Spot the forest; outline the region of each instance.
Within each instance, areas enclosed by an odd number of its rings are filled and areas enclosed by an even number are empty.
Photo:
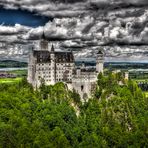
[[[27,67],[28,64],[26,62],[22,62],[10,60],[0,60],[0,68],[12,68],[13,67],[17,68],[22,67],[20,68],[24,67]]]
[[[92,92],[92,96],[89,100],[82,103],[79,94],[74,91],[69,91],[64,83],[58,83],[53,86],[45,86],[44,81],[39,89],[34,90],[30,84],[28,84],[25,78],[20,82],[15,84],[0,84],[0,147],[5,148],[99,148],[122,147],[120,148],[134,147],[132,148],[148,147],[148,99],[134,81],[129,80],[129,81],[124,80],[121,74],[108,74],[108,76],[104,76],[100,73],[98,76],[98,80],[96,85],[96,89]]]

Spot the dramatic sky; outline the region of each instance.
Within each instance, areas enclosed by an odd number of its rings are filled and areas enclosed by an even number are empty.
[[[38,50],[38,43],[40,39],[42,33],[44,28],[46,38],[48,39],[50,44],[53,42],[57,49],[66,50],[73,50],[76,58],[91,58],[95,57],[98,49],[103,49],[105,52],[106,61],[131,61],[148,62],[148,0],[0,0],[0,59],[8,59],[27,60],[29,50],[30,50],[33,45]]]

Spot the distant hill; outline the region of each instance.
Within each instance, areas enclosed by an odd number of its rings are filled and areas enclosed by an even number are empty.
[[[6,68],[19,67],[27,67],[28,64],[25,62],[16,61],[10,60],[2,60],[4,61],[0,61],[0,68]]]
[[[120,69],[126,70],[131,69],[148,69],[148,63],[133,62],[105,62],[104,65],[104,67],[111,70]],[[86,66],[94,66],[96,65],[96,61],[92,60],[93,61],[79,60],[78,62],[78,60],[74,63],[78,66],[82,65],[82,62],[84,62]]]
[[[136,62],[138,63],[134,62],[105,62],[105,65],[104,65],[106,68],[114,70],[115,69],[127,69],[125,70],[130,69],[140,69],[138,68],[144,69],[148,69],[148,63],[140,63]]]

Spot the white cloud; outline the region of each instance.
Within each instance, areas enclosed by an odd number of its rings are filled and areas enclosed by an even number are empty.
[[[38,14],[55,17],[54,21],[52,22],[49,21],[44,27],[45,34],[49,41],[56,39],[58,48],[80,48],[84,50],[75,55],[84,56],[94,56],[93,52],[94,48],[96,49],[100,48],[100,45],[104,46],[103,48],[108,50],[112,48],[112,52],[108,52],[108,55],[112,56],[116,56],[122,57],[122,52],[124,57],[132,57],[127,54],[137,53],[143,56],[143,52],[147,51],[148,48],[142,47],[142,52],[139,53],[136,48],[132,49],[125,47],[120,49],[114,50],[112,47],[112,43],[115,44],[134,45],[132,44],[148,44],[148,30],[147,26],[148,14],[147,8],[143,7],[143,8],[138,7],[134,8],[126,8],[125,9],[126,4],[141,5],[147,4],[146,0],[88,0],[84,1],[80,0],[74,3],[69,3],[65,4],[59,1],[59,3],[55,3],[54,1],[32,0],[24,0],[20,1],[16,0],[0,0],[0,4],[6,8],[11,9],[9,8],[17,9],[19,8],[31,11],[35,11]],[[33,40],[39,40],[43,32],[43,27],[40,26],[36,28],[33,28],[17,24],[14,26],[6,26],[0,25],[0,41],[5,43],[12,44],[24,44],[32,41]],[[16,48],[10,47],[12,54],[7,55],[16,55],[16,53],[25,54],[19,48],[15,49]],[[113,7],[120,5],[121,8],[114,10]],[[110,48],[105,46],[111,44]],[[0,54],[4,52],[0,50]],[[124,3],[124,9],[122,7]],[[128,24],[131,24],[128,28]],[[9,48],[6,49],[9,51]],[[16,52],[12,52],[14,50]],[[137,55],[133,55],[136,57]]]

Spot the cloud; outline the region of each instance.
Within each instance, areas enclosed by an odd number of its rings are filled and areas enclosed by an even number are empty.
[[[148,1],[146,0],[105,0],[50,0],[46,1],[40,0],[20,0],[22,1],[14,0],[0,0],[0,5],[7,9],[23,9],[31,11],[31,12],[34,11],[40,14],[48,16],[59,17],[65,16],[69,17],[83,14],[90,10],[97,10],[101,8],[102,9],[110,9],[115,8],[119,9],[123,7],[127,7],[136,5],[137,6],[144,6],[148,5]],[[66,13],[67,12],[69,13]]]
[[[16,25],[12,27],[10,26],[6,26],[0,25],[0,35],[12,35],[22,33],[26,33],[30,28],[26,26],[21,26],[23,25],[16,24]]]
[[[33,28],[17,24],[14,26],[0,26],[0,41],[4,43],[13,44],[17,46],[26,44],[26,46],[21,46],[25,52],[27,44],[35,43],[39,41],[41,37],[44,29],[46,38],[51,42],[56,43],[57,48],[65,49],[67,50],[71,49],[75,51],[75,56],[80,57],[95,57],[95,51],[100,48],[103,48],[106,52],[107,58],[112,57],[110,58],[119,57],[125,59],[127,56],[129,59],[138,57],[138,53],[141,57],[147,57],[144,55],[148,50],[146,47],[148,44],[148,10],[146,7],[148,4],[148,0],[81,0],[50,0],[46,1],[40,0],[24,0],[20,1],[16,0],[0,0],[0,5],[7,9],[24,9],[32,12],[36,12],[37,15],[49,16],[54,18],[54,20],[48,22],[44,27],[38,26],[40,27]],[[19,53],[20,48],[15,49],[8,47],[4,50],[8,50],[7,55],[18,55],[14,52],[9,52],[13,54],[10,54],[8,52],[14,50]],[[140,52],[136,50],[139,48],[143,48]],[[22,56],[28,55],[22,51]],[[0,49],[0,53],[3,53],[4,49]]]
[[[7,9],[24,9],[33,12],[37,12],[38,14],[47,16],[52,17],[60,17],[64,16],[68,17],[81,15],[82,14],[86,12],[85,9],[86,11],[87,0],[86,1],[84,0],[58,0],[54,1],[50,0],[49,1],[35,0],[24,0],[20,1],[14,0],[0,0],[0,5]]]
[[[131,4],[140,5],[144,5],[148,4],[148,1],[146,0],[119,0],[122,1],[124,3]]]

